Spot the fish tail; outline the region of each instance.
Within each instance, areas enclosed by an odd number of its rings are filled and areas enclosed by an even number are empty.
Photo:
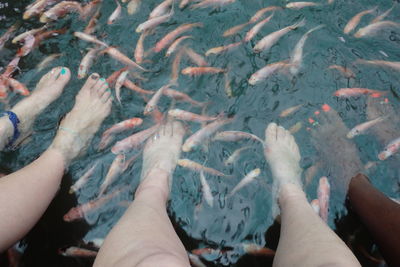
[[[293,30],[303,26],[306,24],[306,21],[304,17],[302,20],[296,23],[289,27],[292,29],[293,29]]]
[[[321,24],[309,30],[306,34],[308,34],[312,33],[312,32],[320,29],[326,27],[326,25],[325,24]]]

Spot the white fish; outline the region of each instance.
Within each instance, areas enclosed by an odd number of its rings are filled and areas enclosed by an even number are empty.
[[[163,91],[168,88],[169,88],[170,85],[169,84],[161,87],[153,96],[147,104],[144,110],[144,115],[148,115],[149,114],[154,110],[155,110],[159,101],[159,100],[163,94]]]
[[[227,197],[231,197],[233,195],[242,188],[249,183],[254,180],[254,178],[258,177],[261,172],[262,171],[258,168],[256,168],[248,173],[234,188],[228,195]]]
[[[85,172],[71,187],[69,191],[70,194],[76,192],[86,184],[91,176],[92,176],[99,162],[98,160],[94,165]]]
[[[389,14],[393,9],[396,5],[395,3],[392,7],[382,14],[376,17],[376,18],[371,21],[371,23],[375,23],[381,21],[387,16],[389,15]]]
[[[367,26],[359,29],[354,35],[354,37],[359,38],[369,36],[373,36],[380,32],[383,29],[381,28],[390,27],[400,27],[400,23],[398,23],[391,21],[380,21],[375,23],[374,23]]]
[[[356,28],[359,23],[361,19],[364,15],[369,14],[373,12],[378,8],[376,7],[374,7],[374,8],[360,12],[350,19],[349,21],[346,25],[343,32],[346,34],[347,34]]]
[[[386,116],[382,116],[366,122],[360,124],[356,126],[349,131],[347,135],[347,138],[351,139],[352,138],[363,133],[364,132],[375,125],[384,120],[388,117]]]
[[[117,1],[119,0],[115,0],[116,4],[117,4],[117,8],[114,11],[110,16],[108,19],[107,24],[111,25],[112,24],[114,23],[121,14],[122,7],[121,6],[119,2]]]
[[[173,3],[173,0],[166,0],[164,1],[156,7],[153,10],[150,14],[149,17],[149,19],[151,19],[165,15],[167,12],[167,11]]]
[[[213,198],[209,184],[208,184],[204,174],[204,172],[202,169],[200,172],[200,180],[202,187],[203,196],[205,200],[210,207],[213,207]]]
[[[250,146],[246,146],[241,148],[240,148],[234,151],[229,157],[229,158],[224,161],[225,166],[226,165],[230,165],[234,163],[237,159],[240,154],[245,150],[251,148]]]
[[[132,0],[128,3],[127,8],[128,14],[132,15],[136,13],[137,13],[138,10],[140,6],[141,2],[141,0]]]
[[[173,16],[174,12],[173,6],[172,8],[169,14],[168,14],[150,19],[146,21],[141,24],[136,28],[136,32],[139,33],[143,31],[149,30],[154,28],[170,19]]]
[[[123,85],[129,73],[128,69],[127,71],[123,71],[119,76],[116,81],[115,86],[116,98],[120,105],[121,105],[121,101],[120,92],[121,88]]]

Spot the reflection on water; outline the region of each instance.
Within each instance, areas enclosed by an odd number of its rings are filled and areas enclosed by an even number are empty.
[[[297,10],[286,10],[276,13],[270,23],[264,26],[254,40],[226,53],[208,56],[207,61],[212,66],[229,69],[230,91],[227,96],[226,79],[223,75],[196,77],[180,76],[178,89],[197,101],[208,102],[207,113],[213,115],[224,113],[235,116],[236,120],[223,129],[251,132],[263,139],[265,126],[273,120],[288,128],[301,121],[304,125],[295,135],[302,153],[302,165],[305,169],[317,162],[315,148],[311,145],[307,119],[322,103],[327,103],[339,112],[346,125],[350,128],[366,120],[366,102],[364,97],[341,99],[332,96],[337,89],[344,87],[365,87],[388,91],[393,105],[398,109],[399,79],[395,71],[362,65],[351,65],[358,58],[400,61],[398,50],[400,42],[398,29],[392,28],[373,38],[357,39],[343,34],[343,29],[348,20],[358,12],[375,6],[377,1],[367,0],[353,2],[337,0],[332,4]],[[207,150],[198,150],[182,155],[232,176],[230,179],[213,176],[206,176],[214,198],[214,204],[212,208],[202,201],[201,185],[198,174],[180,167],[176,168],[169,209],[171,218],[188,251],[205,247],[230,250],[221,254],[216,253],[203,256],[211,265],[266,266],[272,264],[269,258],[244,256],[243,243],[253,243],[276,250],[279,227],[272,226],[270,188],[272,183],[270,170],[264,159],[262,148],[258,143],[241,141],[237,142],[211,142]],[[81,241],[104,237],[127,208],[116,203],[132,199],[140,175],[141,163],[139,159],[114,183],[114,188],[129,185],[130,189],[88,217],[89,225],[82,222],[64,223],[61,218],[70,208],[93,199],[115,156],[107,149],[98,153],[93,145],[86,155],[71,165],[60,192],[43,218],[26,238],[27,248],[22,260],[26,266],[89,266],[92,261],[66,258],[57,255],[56,250],[61,247],[79,245]],[[48,146],[54,135],[59,119],[72,107],[74,97],[82,84],[76,77],[79,64],[90,44],[72,37],[73,31],[82,31],[84,25],[75,14],[54,22],[54,28],[68,28],[66,34],[47,40],[20,62],[20,74],[15,77],[30,88],[53,66],[62,65],[71,68],[73,77],[60,99],[56,101],[37,120],[31,142],[16,151],[2,154],[1,165],[15,171],[31,162]],[[230,27],[246,22],[256,11],[265,6],[264,0],[238,0],[232,4],[216,10],[206,9],[201,10],[177,9],[172,19],[160,27],[145,43],[146,48],[150,48],[167,33],[183,23],[192,22],[203,22],[205,27],[192,29],[193,40],[188,42],[193,50],[203,55],[209,48],[241,41],[248,27],[231,37],[223,38],[222,33]],[[131,58],[139,36],[134,29],[144,20],[159,1],[152,0],[145,3],[138,14],[129,16],[124,9],[120,18],[112,25],[105,24],[115,7],[114,1],[104,1],[96,35],[102,40],[117,47]],[[321,24],[327,26],[310,35],[305,45],[303,66],[297,76],[276,75],[254,86],[248,84],[250,75],[267,64],[288,59],[295,45],[305,32]],[[368,249],[371,243],[357,220],[351,216],[343,217],[347,212],[341,199],[333,194],[330,205],[329,226],[338,231],[347,243],[358,241]],[[93,142],[97,145],[102,132],[114,124],[130,117],[143,117],[144,99],[124,88],[121,93],[122,106],[115,104],[111,115],[107,118]],[[388,196],[398,197],[398,171],[391,160],[378,165],[370,175],[373,183]],[[143,74],[149,80],[140,84],[144,89],[157,89],[169,80],[172,60],[164,57],[162,53],[149,57],[153,63],[145,65],[155,71]],[[306,17],[306,25],[284,36],[268,52],[254,53],[252,48],[262,36],[297,22]],[[21,13],[30,1],[0,1],[0,33],[4,32],[21,17]],[[365,135],[355,139],[362,162],[374,161],[382,147],[372,135]],[[96,160],[100,161],[93,176],[76,197],[68,194],[69,186],[79,178]],[[90,70],[106,77],[123,66],[106,56],[99,58]],[[261,168],[261,175],[230,198],[225,198],[242,177],[255,168]],[[17,46],[8,44],[0,53],[0,66],[5,67],[15,54]],[[352,67],[357,78],[347,78],[326,67],[334,64]],[[35,67],[46,55],[63,53],[39,73]],[[248,145],[250,149],[244,150],[234,164],[226,166],[224,162],[235,150]],[[295,114],[284,118],[278,116],[283,109],[300,104],[304,105]],[[306,189],[310,200],[315,198],[318,179],[314,178]],[[24,22],[19,32],[41,26],[36,18]],[[379,10],[383,12],[392,6],[392,0],[379,1]],[[365,266],[375,266],[353,247],[354,251]],[[166,112],[172,101],[162,98],[160,110]],[[179,108],[201,112],[201,110],[184,103],[176,103]],[[398,21],[398,7],[387,19]],[[283,6],[286,1],[268,1],[268,5]],[[15,104],[21,97],[13,94],[9,103]],[[325,170],[319,170],[314,177],[326,176]],[[201,126],[190,124],[190,131],[195,132]],[[184,58],[181,68],[193,65]],[[152,123],[146,119],[141,129],[147,128]],[[118,134],[119,140],[133,132]],[[360,26],[365,26],[367,22],[363,19]]]

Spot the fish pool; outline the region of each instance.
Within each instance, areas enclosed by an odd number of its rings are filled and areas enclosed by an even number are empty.
[[[366,87],[389,91],[388,97],[395,108],[399,111],[399,75],[393,70],[352,64],[357,58],[400,61],[400,30],[395,28],[383,31],[376,36],[358,39],[343,33],[344,25],[358,12],[378,6],[377,12],[382,13],[391,7],[396,1],[351,0],[336,0],[330,5],[320,0],[324,5],[296,10],[286,9],[275,13],[274,18],[264,26],[253,40],[231,51],[206,57],[208,65],[227,69],[232,93],[227,95],[225,87],[225,76],[220,74],[191,77],[180,75],[178,89],[198,101],[209,102],[207,113],[213,115],[223,112],[236,117],[233,123],[227,125],[222,129],[246,131],[263,138],[266,125],[274,121],[288,128],[301,121],[304,126],[294,135],[302,153],[302,167],[307,170],[316,160],[316,149],[312,146],[307,119],[325,102],[339,112],[345,124],[350,128],[366,120],[366,97],[358,97],[346,99],[334,97],[333,93],[341,87]],[[272,258],[245,255],[241,243],[254,243],[276,250],[280,227],[274,223],[271,214],[271,172],[264,159],[262,146],[251,142],[210,142],[206,151],[201,149],[181,155],[228,174],[234,178],[207,176],[214,198],[214,206],[210,207],[202,201],[201,185],[198,174],[180,167],[176,168],[168,210],[172,221],[187,250],[205,247],[231,250],[223,254],[203,255],[206,266],[271,266]],[[87,222],[64,222],[62,217],[70,208],[93,199],[115,156],[109,149],[98,152],[95,148],[103,131],[118,122],[133,117],[143,117],[145,103],[139,95],[129,90],[121,89],[122,106],[115,102],[111,114],[102,125],[86,155],[74,161],[65,175],[60,191],[43,217],[22,242],[25,247],[20,266],[91,266],[92,260],[63,257],[56,252],[61,247],[80,246],[83,240],[104,238],[126,209],[120,202],[131,200],[139,181],[141,157],[122,175],[112,188],[129,185],[130,189],[87,218]],[[79,63],[91,44],[75,38],[71,33],[83,30],[88,22],[82,22],[76,14],[72,14],[51,23],[51,29],[66,28],[65,34],[43,41],[40,46],[21,59],[20,72],[14,77],[24,83],[32,90],[41,76],[55,66],[65,66],[71,69],[72,77],[60,98],[53,103],[37,118],[30,141],[17,150],[0,154],[1,167],[15,171],[32,162],[49,146],[62,116],[70,110],[74,103],[74,97],[84,82],[76,78]],[[285,6],[286,1],[238,0],[215,10],[211,8],[192,10],[175,8],[175,15],[145,39],[145,48],[150,48],[167,33],[184,23],[201,21],[205,27],[192,29],[193,40],[186,42],[193,50],[203,55],[210,48],[241,41],[250,26],[230,37],[222,37],[223,32],[229,28],[248,21],[258,9],[271,5]],[[146,19],[159,0],[145,0],[137,14],[128,15],[124,3],[121,15],[112,26],[105,23],[116,6],[115,2],[105,0],[102,5],[99,26],[94,35],[133,58],[133,52],[140,35],[134,29]],[[332,191],[328,224],[348,243],[357,244],[352,249],[364,266],[378,266],[367,258],[358,247],[374,250],[371,239],[356,217],[348,212],[342,200]],[[289,59],[296,43],[306,31],[321,24],[326,26],[310,35],[305,45],[303,63],[298,75],[293,77],[277,74],[254,86],[248,83],[249,76],[266,64]],[[390,197],[399,198],[399,164],[392,164],[395,159],[379,163],[369,174],[372,183]],[[154,71],[142,75],[149,80],[140,82],[141,88],[157,90],[170,79],[172,58],[165,58],[163,52],[149,57],[151,62],[142,65]],[[0,35],[17,21],[22,21],[22,13],[31,0],[9,1],[0,0]],[[267,52],[256,54],[252,49],[256,42],[267,34],[297,22],[306,18],[306,25],[287,34]],[[382,146],[370,133],[354,139],[363,162],[375,161]],[[124,65],[107,56],[97,58],[90,71],[106,77]],[[69,187],[96,161],[100,162],[90,181],[77,195],[68,194]],[[227,203],[225,197],[244,175],[256,168],[261,168],[261,175],[241,190]],[[4,67],[13,59],[18,47],[8,42],[0,52],[0,66]],[[333,64],[351,67],[356,75],[356,79],[348,79],[327,67]],[[236,148],[251,145],[232,166],[225,166],[223,162]],[[327,174],[320,170],[305,189],[310,200],[316,198],[318,178]],[[63,54],[38,73],[36,66],[47,56],[55,53]],[[36,17],[24,22],[17,33],[42,26]],[[282,110],[300,104],[304,105],[297,113],[285,118],[278,117]],[[171,99],[162,98],[159,109],[164,112],[170,107]],[[202,110],[177,101],[176,107],[197,112]],[[399,6],[386,19],[399,22]],[[23,97],[11,92],[9,99],[11,106]],[[359,26],[365,26],[377,13],[362,18]],[[147,117],[140,129],[145,129],[154,123]],[[186,57],[181,64],[181,69],[193,65]],[[117,140],[130,135],[132,130],[117,135]],[[189,128],[194,133],[201,126],[190,123]],[[0,265],[7,262],[4,255],[0,259]]]

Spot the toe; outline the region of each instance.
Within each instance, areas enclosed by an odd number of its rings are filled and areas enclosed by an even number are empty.
[[[270,140],[276,140],[277,134],[277,127],[276,123],[270,123],[266,129],[265,134],[265,136],[266,142]]]
[[[70,80],[71,74],[70,70],[68,68],[64,67],[63,67],[58,70],[57,69],[58,75],[54,77],[56,77],[55,83],[58,85],[66,86],[64,85]]]
[[[99,98],[100,97],[102,97],[106,91],[110,91],[111,93],[111,91],[108,86],[108,83],[106,82],[102,83],[101,85],[98,89]]]
[[[277,129],[277,138],[282,139],[284,139],[286,136],[286,131],[282,126],[278,126]]]
[[[96,73],[92,73],[94,74],[91,74],[89,78],[87,80],[82,89],[84,91],[92,91],[92,89],[96,84],[99,79],[100,76]]]
[[[111,94],[110,90],[108,90],[102,93],[104,94],[101,95],[101,99],[103,103],[105,103],[109,100],[112,100],[110,99],[111,95]]]

